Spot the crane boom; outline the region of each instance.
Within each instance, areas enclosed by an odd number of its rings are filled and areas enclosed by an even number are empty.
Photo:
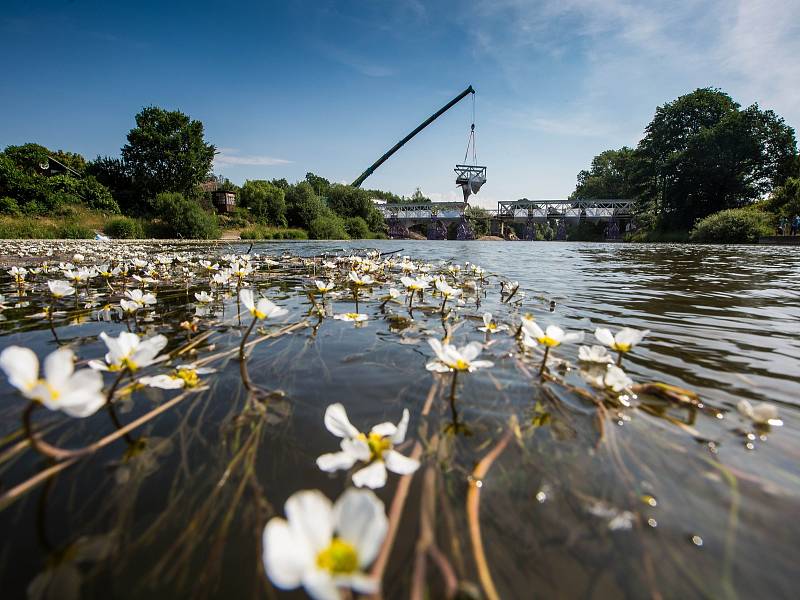
[[[376,169],[393,155],[398,150],[405,144],[445,112],[451,108],[469,94],[476,94],[471,85],[432,115],[396,144],[360,175],[351,185],[358,188]]]

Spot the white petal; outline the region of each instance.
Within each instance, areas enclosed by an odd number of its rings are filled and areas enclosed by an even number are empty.
[[[426,370],[441,373],[449,372],[450,368],[439,360],[434,360],[426,363]]]
[[[475,360],[470,363],[471,368],[490,368],[495,364],[491,361],[485,360]]]
[[[388,521],[386,516],[383,502],[372,492],[368,490],[358,490],[350,488],[338,499],[334,507],[334,517],[338,536],[343,540],[355,546],[358,556],[360,567],[364,568],[371,564],[377,555],[384,540],[388,526]]]
[[[368,487],[374,489],[379,488],[384,486],[386,482],[387,474],[384,462],[377,460],[366,467],[361,469],[354,474],[352,479],[354,484],[358,487]]]
[[[342,404],[336,403],[327,407],[324,418],[325,427],[333,434],[339,437],[354,438],[359,435],[359,431],[350,423],[345,410]]]
[[[263,533],[262,544],[262,559],[266,573],[273,584],[282,589],[290,589],[298,587],[302,581],[304,574],[314,566],[315,555],[305,540],[295,535],[292,529],[284,519],[274,518],[267,523]]]
[[[397,430],[396,425],[390,422],[386,422],[375,425],[371,430],[371,432],[379,435],[382,437],[390,437],[394,436]]]
[[[334,472],[338,470],[345,470],[351,468],[356,461],[357,457],[347,452],[343,451],[341,452],[324,454],[318,457],[316,461],[317,466],[323,471],[328,472]]]
[[[302,582],[305,590],[313,600],[340,600],[341,597],[333,579],[328,572],[318,569],[311,569],[304,577]]]
[[[394,450],[389,450],[383,453],[384,464],[388,470],[400,475],[404,475],[412,473],[416,471],[421,464],[415,459],[407,457]]]
[[[614,337],[610,330],[606,328],[597,328],[595,332],[595,336],[598,341],[607,346],[613,347],[614,343]]]
[[[408,409],[404,409],[401,419],[397,426],[397,429],[391,440],[394,445],[402,443],[405,439],[410,416]]]
[[[37,383],[39,372],[39,363],[36,354],[30,349],[17,346],[11,346],[0,352],[0,367],[5,373],[11,385],[24,393]]]
[[[44,370],[45,378],[49,385],[55,389],[60,391],[74,371],[74,355],[72,351],[66,348],[62,348],[53,352],[47,356],[44,362]]]
[[[151,387],[163,389],[179,389],[185,387],[185,382],[183,379],[163,374],[161,375],[141,377],[138,381],[142,384]]]
[[[330,500],[318,490],[304,490],[294,494],[285,502],[285,512],[291,528],[296,535],[305,539],[313,551],[315,556],[329,545],[333,534],[333,527],[332,506]]]
[[[340,444],[341,450],[353,456],[358,460],[366,462],[370,459],[371,453],[367,442],[361,439],[343,438]]]
[[[541,328],[534,320],[524,319],[522,323],[523,330],[529,335],[535,339],[538,340],[544,336],[544,332]]]
[[[470,362],[478,356],[481,352],[483,348],[482,344],[478,342],[474,341],[461,348],[460,353],[464,360]]]

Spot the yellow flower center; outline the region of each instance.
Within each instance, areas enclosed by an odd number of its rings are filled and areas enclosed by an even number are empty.
[[[392,445],[391,440],[371,431],[368,436],[362,433],[359,434],[358,438],[367,443],[370,451],[370,462],[382,459],[384,451],[391,449]]]
[[[457,370],[463,371],[469,369],[469,363],[463,359],[459,358],[452,367]]]
[[[138,365],[131,359],[127,357],[122,359],[121,363],[121,367],[127,368],[129,371],[134,372],[138,369]]]
[[[255,308],[254,308],[250,311],[252,315],[258,319],[263,319],[266,317],[266,313],[260,311]]]
[[[38,382],[38,384],[42,385],[47,391],[49,395],[51,400],[54,401],[58,400],[61,394],[61,393],[45,380],[41,378]]]
[[[494,331],[497,329],[497,325],[494,323],[488,323],[490,324],[486,325],[486,329],[489,331]]]
[[[560,345],[560,341],[556,340],[553,338],[545,335],[545,336],[539,339],[539,342],[549,347],[554,347]]]
[[[329,546],[318,554],[316,563],[318,567],[333,574],[346,574],[355,572],[358,567],[358,557],[356,549],[350,544],[336,537],[334,537]]]
[[[179,369],[176,373],[176,377],[183,380],[185,383],[186,387],[194,387],[199,384],[200,380],[198,375],[194,369]]]
[[[631,344],[629,343],[619,343],[615,342],[613,345],[613,349],[617,350],[619,352],[628,352],[631,348]]]

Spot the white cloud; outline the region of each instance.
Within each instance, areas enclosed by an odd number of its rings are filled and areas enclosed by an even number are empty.
[[[277,158],[265,155],[240,155],[238,149],[232,148],[220,148],[214,159],[215,167],[238,165],[255,166],[272,166],[289,164],[293,161]]]

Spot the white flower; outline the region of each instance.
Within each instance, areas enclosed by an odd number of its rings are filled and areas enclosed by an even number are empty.
[[[492,314],[488,312],[483,314],[483,320],[484,326],[477,328],[481,331],[488,333],[503,331],[507,329],[507,325],[499,325],[492,321]]]
[[[327,472],[351,468],[358,460],[369,464],[353,474],[353,483],[359,487],[379,488],[385,484],[388,470],[401,475],[409,474],[415,472],[419,466],[419,461],[407,457],[394,450],[394,446],[401,443],[405,440],[409,418],[409,411],[405,408],[401,419],[397,425],[387,422],[379,424],[372,428],[369,434],[360,433],[350,422],[343,406],[338,403],[329,406],[326,410],[324,421],[327,429],[336,436],[343,438],[340,444],[341,452],[321,455],[317,460],[317,464],[320,469]]]
[[[348,276],[350,281],[357,286],[367,286],[371,285],[375,282],[372,277],[368,275],[360,275],[354,271],[350,271]]]
[[[585,346],[580,346],[578,350],[579,361],[597,363],[613,363],[613,358],[608,353],[605,347],[597,345],[592,345],[591,347]]]
[[[143,307],[156,304],[156,298],[154,294],[150,293],[145,293],[140,289],[132,289],[125,292],[126,298],[131,302],[136,303],[139,307]]]
[[[631,378],[618,366],[611,364],[604,365],[581,370],[582,377],[592,385],[600,389],[607,388],[616,392],[627,390],[634,384]]]
[[[143,377],[139,379],[139,382],[146,386],[164,389],[178,389],[186,387],[191,388],[196,387],[200,382],[199,375],[214,373],[216,370],[212,368],[196,367],[192,364],[176,366],[174,373]]]
[[[564,343],[583,341],[583,332],[577,332],[567,333],[558,326],[550,325],[544,332],[541,328],[534,320],[522,320],[522,325],[523,331],[538,342],[548,347],[554,347]]]
[[[122,310],[126,313],[133,313],[137,311],[140,307],[140,306],[137,302],[129,300],[123,298],[120,301],[120,306]]]
[[[12,267],[9,271],[9,273],[15,280],[18,284],[24,281],[26,276],[28,272],[24,267]]]
[[[342,313],[334,315],[334,319],[352,322],[362,322],[368,320],[368,315],[361,313]]]
[[[101,374],[90,369],[74,370],[74,355],[71,350],[64,348],[59,349],[50,354],[44,361],[44,379],[39,379],[39,362],[35,353],[29,349],[17,346],[9,346],[0,355],[0,367],[6,374],[11,385],[19,390],[27,398],[38,401],[51,410],[60,410],[73,417],[86,417],[97,411],[107,401],[103,392],[103,380]]]
[[[318,291],[323,294],[327,292],[332,290],[334,287],[333,281],[329,281],[326,283],[319,280],[315,280],[315,285]]]
[[[340,596],[338,588],[350,588],[361,594],[376,593],[379,583],[366,574],[366,569],[375,559],[383,543],[388,527],[388,522],[383,504],[372,491],[349,488],[333,505],[319,490],[305,490],[297,492],[288,499],[284,507],[287,519],[276,517],[267,522],[263,535],[263,560],[266,573],[275,586],[281,589],[292,589],[302,586],[314,600],[338,600]]]
[[[213,295],[205,291],[203,291],[194,294],[195,298],[199,303],[203,304],[207,304],[212,303],[214,299]]]
[[[239,295],[241,301],[252,315],[258,319],[272,318],[282,316],[287,314],[288,310],[277,306],[269,300],[263,297],[259,298],[256,305],[252,290],[248,289],[241,289]]]
[[[482,350],[482,345],[478,342],[472,342],[458,349],[454,345],[446,344],[442,344],[437,338],[429,338],[428,342],[436,355],[437,358],[427,363],[426,369],[435,372],[464,371],[472,372],[479,368],[492,367],[493,362],[485,360],[475,360]]]
[[[47,283],[53,297],[58,298],[69,296],[75,293],[75,288],[71,286],[68,282],[60,280],[49,280]]]
[[[132,372],[168,358],[157,355],[167,345],[167,338],[159,334],[142,341],[137,334],[122,331],[117,338],[113,338],[103,332],[99,335],[109,350],[105,357],[105,363],[93,359],[88,365],[94,369],[110,371],[116,371],[127,369]]]
[[[408,290],[413,292],[427,289],[429,286],[429,282],[423,278],[401,277],[401,282],[405,287]]]
[[[643,339],[649,332],[649,330],[638,330],[626,327],[622,329],[614,335],[608,328],[597,328],[595,332],[595,336],[598,341],[616,351],[624,353],[629,351]]]
[[[738,411],[745,417],[757,424],[763,425],[767,424],[775,426],[780,426],[784,423],[778,417],[778,411],[777,406],[771,403],[762,402],[754,406],[747,400],[743,399],[737,404]]]

